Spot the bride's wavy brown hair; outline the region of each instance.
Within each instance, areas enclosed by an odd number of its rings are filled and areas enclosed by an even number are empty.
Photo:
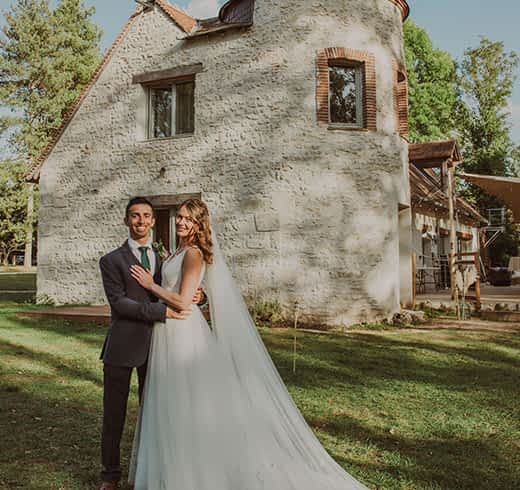
[[[195,198],[184,201],[179,207],[180,210],[184,206],[193,222],[193,227],[190,235],[186,237],[186,245],[191,246],[197,246],[202,253],[204,261],[208,264],[212,264],[213,260],[213,244],[211,236],[211,228],[209,218],[209,212],[206,204],[202,201]]]

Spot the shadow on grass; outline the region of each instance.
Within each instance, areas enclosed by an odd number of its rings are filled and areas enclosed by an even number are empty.
[[[380,394],[382,407],[389,410],[385,400],[392,396],[392,382],[406,383],[409,388],[421,384],[454,394],[471,390],[466,400],[473,405],[480,403],[487,410],[500,410],[516,420],[520,418],[518,406],[520,363],[511,350],[519,345],[516,338],[505,334],[485,336],[486,343],[470,338],[456,342],[451,337],[426,341],[425,334],[400,336],[356,333],[348,336],[320,335],[298,335],[297,373],[292,375],[292,336],[287,331],[279,335],[266,331],[261,333],[288,387],[302,389],[305,399],[317,404],[314,392],[332,390],[340,391],[332,408],[343,401],[353,406],[357,403],[354,392],[362,394],[373,389]],[[101,368],[97,374],[91,369],[77,367],[69,358],[38,351],[10,342],[5,342],[0,345],[0,353],[6,353],[49,366],[66,379],[94,382],[90,393],[79,395],[72,387],[62,386],[54,377],[27,379],[19,376],[2,384],[0,400],[2,433],[8,434],[3,440],[0,461],[10,469],[8,482],[7,488],[93,488],[97,482],[99,435],[101,411]],[[306,414],[311,426],[341,443],[374,448],[375,457],[354,462],[332,444],[332,456],[346,467],[355,468],[358,475],[382,488],[432,488],[431,483],[446,489],[506,489],[520,488],[519,470],[514,468],[514,449],[503,447],[515,443],[491,434],[482,438],[447,433],[442,426],[432,428],[430,434],[402,435],[362,419],[362,407],[357,406],[356,417],[327,408],[317,415],[310,410]],[[100,345],[106,329],[97,326],[67,322],[16,318],[20,326],[38,331],[46,330],[67,337],[73,337],[88,346]],[[52,485],[28,484],[37,464],[48,467],[46,472],[58,482]],[[129,455],[135,408],[134,401],[122,454]],[[435,407],[417,405],[418,417],[435,415]],[[377,475],[393,480],[388,486],[377,481]],[[29,385],[34,382],[42,384],[35,393]],[[403,413],[407,420],[413,424],[413,414]],[[520,430],[512,425],[511,439]],[[479,390],[484,394],[479,398],[471,398]],[[402,487],[397,482],[410,482]]]
[[[380,463],[357,463],[366,474],[373,474],[375,470],[379,472],[383,470],[398,480],[414,482],[413,488],[424,488],[434,483],[443,489],[463,490],[513,489],[520,488],[520,474],[518,470],[511,467],[511,461],[503,458],[498,450],[493,437],[487,440],[471,439],[457,441],[450,439],[430,438],[409,438],[375,430],[348,417],[337,417],[333,420],[309,420],[310,425],[330,434],[335,437],[348,435],[351,440],[363,441],[371,445],[376,445],[378,449],[398,454],[395,462]],[[332,453],[333,458],[344,466],[352,464],[340,454]],[[403,464],[403,458],[410,460],[412,464]]]
[[[37,394],[27,391],[27,385],[3,381],[0,387],[1,406],[0,423],[2,428],[0,481],[3,488],[46,489],[87,489],[96,488],[99,483],[100,457],[100,434],[102,405],[100,389],[92,393],[87,403],[74,402],[74,394],[63,388],[51,394],[44,392]],[[135,401],[127,419],[127,429],[122,446],[122,456],[130,455],[131,441],[131,426],[136,417]],[[53,381],[49,381],[48,385],[43,382],[43,389],[54,391]]]
[[[50,368],[64,378],[77,379],[90,382],[100,386],[102,385],[102,373],[101,362],[99,366],[99,373],[95,374],[91,370],[74,366],[72,362],[68,359],[41,351],[37,351],[21,345],[2,340],[0,340],[0,353],[3,356],[12,355],[20,357],[27,361],[33,361]]]
[[[309,383],[314,386],[321,380],[327,380],[342,386],[353,384],[369,385],[382,380],[427,383],[451,390],[459,390],[477,379],[481,389],[497,388],[497,379],[501,387],[515,395],[519,394],[518,377],[520,373],[520,355],[511,354],[497,350],[496,346],[507,347],[513,351],[516,346],[503,335],[495,341],[478,342],[480,348],[469,345],[472,341],[464,342],[452,346],[433,341],[429,343],[415,338],[403,339],[385,335],[361,334],[357,333],[346,337],[334,336],[298,336],[297,361],[299,375],[289,379],[303,388]],[[289,373],[292,368],[292,341],[287,333],[287,337],[273,336],[265,336],[265,342],[280,370]]]
[[[26,328],[36,329],[39,331],[49,331],[53,333],[61,335],[68,338],[73,337],[88,346],[99,347],[100,353],[107,330],[107,326],[94,323],[76,322],[69,320],[59,320],[37,317],[33,318],[29,317],[22,317],[14,315],[8,317],[19,325]]]
[[[100,434],[102,410],[102,374],[101,363],[98,372],[72,365],[78,361],[66,353],[62,356],[34,350],[22,345],[0,341],[0,357],[5,361],[0,375],[0,432],[0,488],[20,488],[37,490],[62,489],[84,490],[94,488],[99,484],[100,456]],[[136,417],[136,398],[134,393],[129,404],[130,409],[122,449],[123,457],[126,461],[130,453],[132,432]],[[37,372],[29,372],[22,366],[34,366]]]
[[[292,338],[289,334],[266,336],[266,343],[288,386],[309,391],[318,390],[323,398],[346,399],[355,400],[358,395],[369,412],[396,410],[393,419],[402,417],[413,427],[414,414],[410,412],[410,404],[402,408],[398,401],[417,403],[417,420],[429,426],[427,437],[423,428],[417,430],[414,436],[401,436],[396,430],[392,435],[381,419],[369,425],[325,406],[318,407],[308,419],[312,426],[338,440],[363,441],[377,448],[377,452],[393,453],[396,460],[394,465],[390,454],[377,464],[357,463],[370,475],[383,470],[397,480],[414,482],[412,488],[425,488],[435,481],[441,488],[460,489],[506,489],[520,488],[520,471],[515,453],[515,434],[520,434],[520,408],[517,402],[520,398],[520,357],[512,351],[519,344],[512,335],[495,334],[474,339],[435,339],[429,343],[421,337],[355,333],[340,341],[339,336],[298,336],[297,373],[292,373]],[[480,423],[492,425],[497,422],[486,417],[494,413],[499,421],[501,434],[484,434],[484,429],[473,429]],[[422,390],[432,388],[422,400],[413,390],[420,385]],[[332,456],[347,467],[351,463],[339,453]],[[367,392],[374,393],[377,399],[363,398]],[[359,414],[356,418],[363,418],[358,406],[350,410]],[[446,420],[434,418],[440,414],[446,415]],[[473,418],[467,426],[462,426],[467,418]],[[411,464],[403,464],[403,459],[409,460]],[[455,428],[443,425],[454,423]],[[511,352],[502,352],[506,346]]]

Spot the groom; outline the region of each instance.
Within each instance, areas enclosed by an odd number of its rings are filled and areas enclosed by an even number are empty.
[[[130,265],[141,265],[152,273],[157,284],[161,284],[161,262],[158,253],[153,250],[151,232],[155,222],[154,210],[150,201],[142,197],[135,197],[128,202],[124,220],[129,232],[129,238],[122,246],[101,258],[100,265],[104,289],[111,308],[111,321],[101,354],[104,365],[104,380],[102,446],[102,484],[100,490],[115,490],[121,477],[120,458],[120,443],[125,421],[132,369],[137,368],[139,400],[141,399],[146,375],[147,361],[154,322],[165,322],[166,318],[184,319],[189,315],[190,311],[177,311],[160,302],[134,280],[130,274]],[[199,302],[202,294],[198,292],[193,302]]]

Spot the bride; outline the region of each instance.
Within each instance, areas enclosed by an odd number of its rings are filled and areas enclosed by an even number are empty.
[[[211,323],[207,323],[197,306],[187,320],[169,320],[154,326],[149,358],[148,371],[132,454],[129,479],[137,490],[345,490],[366,488],[342,469],[325,451],[297,409],[266,350],[220,251],[210,227],[208,208],[201,200],[189,199],[181,205],[176,216],[177,250],[162,266],[163,286],[156,285],[150,273],[135,265],[130,272],[139,283],[168,304],[188,309],[195,291],[202,281],[209,299]]]

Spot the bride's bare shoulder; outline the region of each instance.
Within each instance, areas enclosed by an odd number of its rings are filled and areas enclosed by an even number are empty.
[[[203,261],[203,254],[199,247],[195,245],[189,247],[186,251],[184,259],[184,263],[189,262],[198,263]]]

